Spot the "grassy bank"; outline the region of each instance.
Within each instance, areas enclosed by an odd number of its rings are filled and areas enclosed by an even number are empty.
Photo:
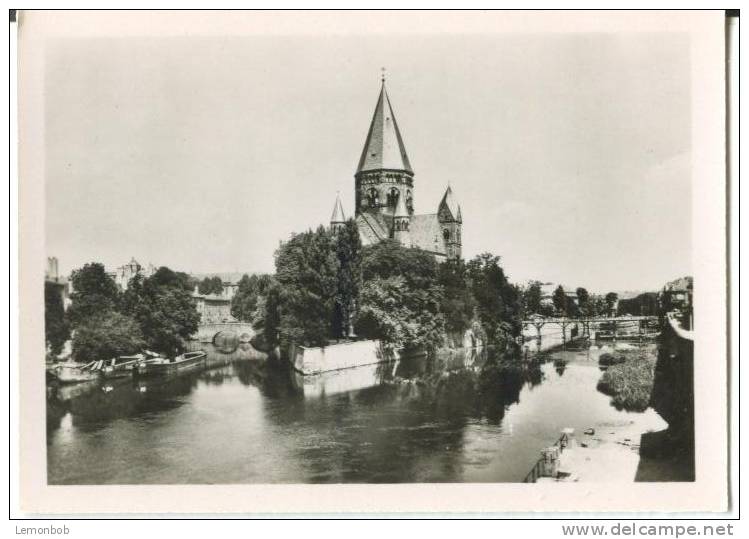
[[[597,389],[603,393],[612,397],[612,402],[617,409],[642,412],[649,407],[654,379],[654,359],[643,356],[628,358],[624,362],[608,367],[598,382]]]

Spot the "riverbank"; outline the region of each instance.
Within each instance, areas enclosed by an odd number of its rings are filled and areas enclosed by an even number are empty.
[[[650,433],[666,428],[668,424],[652,409],[644,413],[635,420],[617,422],[599,423],[582,432],[576,432],[565,449],[560,453],[558,468],[559,480],[575,482],[636,482],[640,466],[640,449],[642,437]],[[537,482],[557,481],[553,478],[539,478]]]

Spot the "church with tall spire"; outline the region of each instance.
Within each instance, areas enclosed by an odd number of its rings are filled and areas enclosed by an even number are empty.
[[[354,177],[355,203],[354,215],[363,245],[373,244],[386,239],[393,239],[409,247],[418,247],[433,254],[439,261],[461,258],[461,237],[462,219],[461,210],[449,185],[437,208],[435,213],[419,214],[415,212],[416,189],[415,174],[408,157],[386,88],[384,74],[378,99]],[[332,231],[337,231],[346,222],[340,199],[337,195],[330,224]]]

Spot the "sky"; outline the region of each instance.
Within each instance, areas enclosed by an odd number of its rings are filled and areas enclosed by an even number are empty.
[[[416,213],[434,213],[449,182],[463,210],[463,257],[489,252],[499,255],[511,281],[549,280],[604,293],[610,290],[652,290],[691,271],[691,114],[689,41],[681,34],[598,34],[427,35],[198,37],[61,39],[53,42],[46,55],[45,90],[46,245],[48,256],[57,256],[63,273],[94,260],[113,268],[133,258],[193,273],[273,271],[273,251],[293,232],[328,223],[338,191],[348,216],[354,212],[354,175],[378,95],[382,66],[386,67],[388,92],[414,172]]]

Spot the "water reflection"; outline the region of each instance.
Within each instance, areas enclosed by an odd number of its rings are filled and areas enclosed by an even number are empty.
[[[67,387],[50,387],[47,408],[49,482],[73,484],[106,483],[398,482],[457,481],[520,481],[536,460],[539,448],[550,443],[563,425],[584,428],[593,420],[620,421],[620,413],[609,406],[608,398],[596,392],[598,350],[571,350],[529,360],[488,350],[470,350],[374,365],[311,376],[301,376],[274,359],[266,359],[240,347],[229,355],[209,349],[209,370],[175,377]]]

